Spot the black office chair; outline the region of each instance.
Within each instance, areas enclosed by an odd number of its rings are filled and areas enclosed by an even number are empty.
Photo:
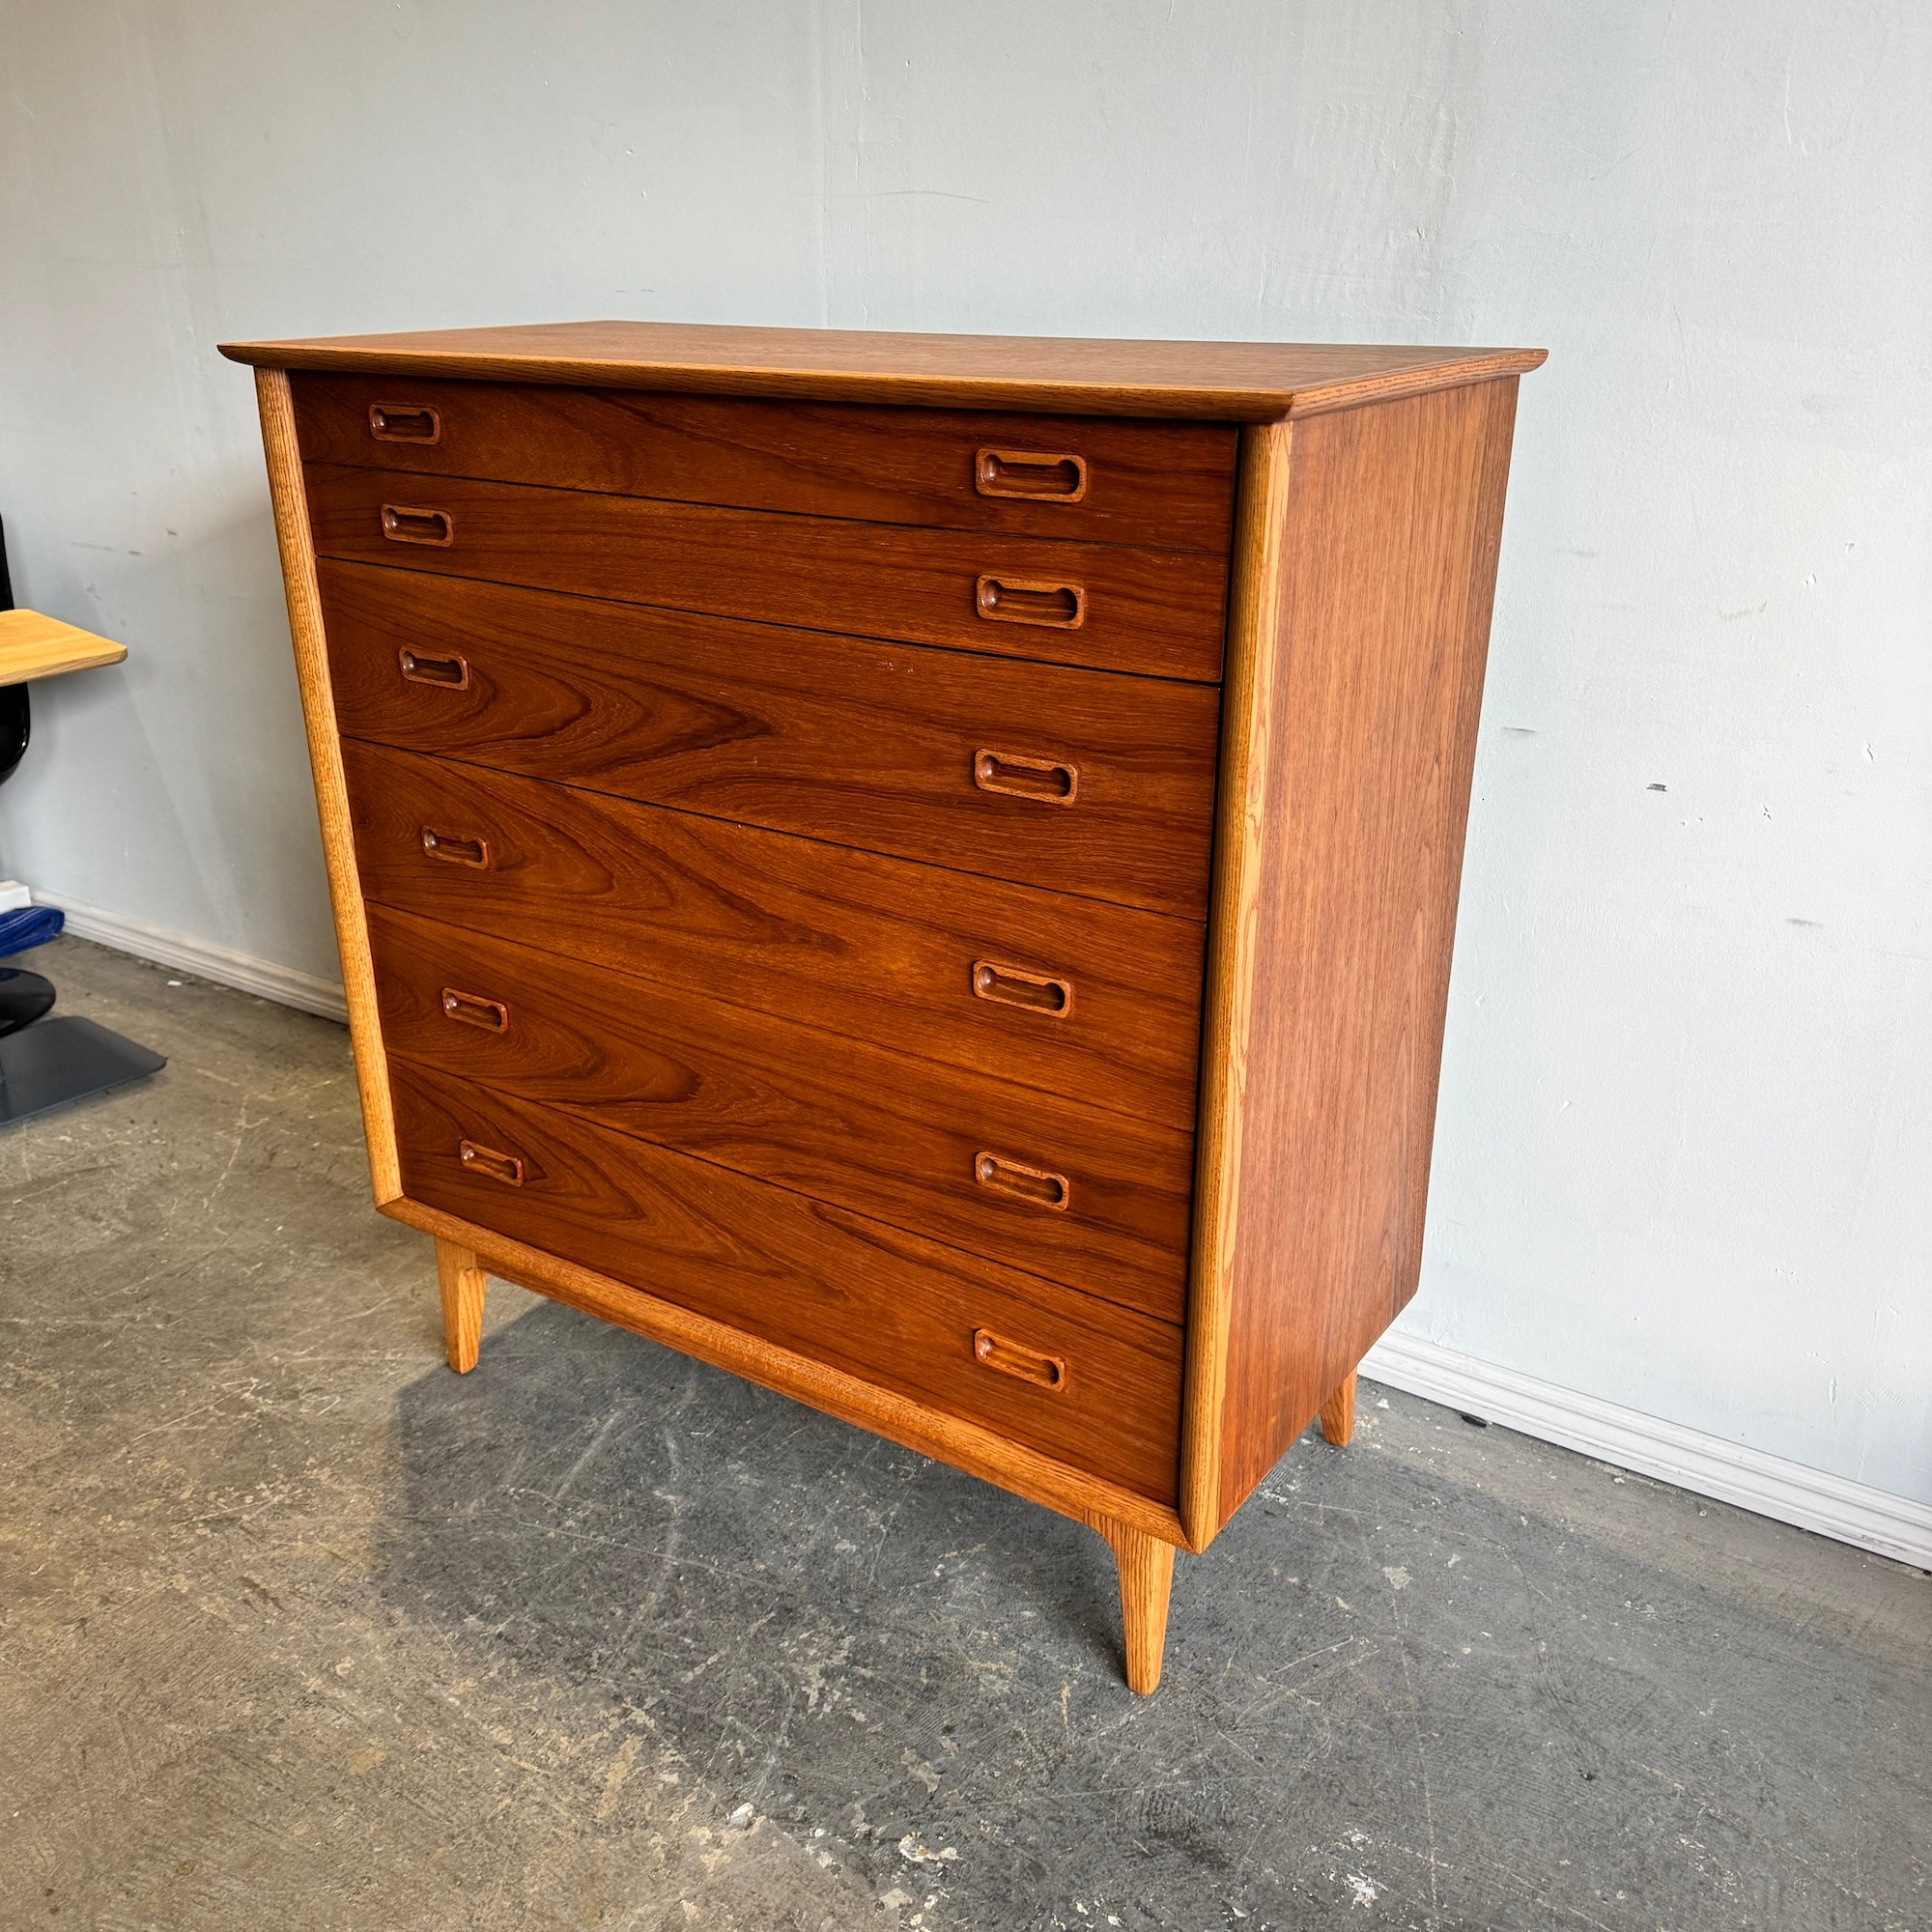
[[[166,1065],[165,1058],[83,1017],[45,1018],[57,1000],[54,986],[43,975],[25,969],[0,965],[0,1123],[8,1122],[146,1077]],[[0,783],[10,778],[27,749],[32,725],[28,682],[0,683]],[[33,908],[30,912],[0,912],[0,958],[10,957],[56,936],[65,921],[56,909]],[[4,527],[0,527],[0,614],[14,611],[4,543]]]

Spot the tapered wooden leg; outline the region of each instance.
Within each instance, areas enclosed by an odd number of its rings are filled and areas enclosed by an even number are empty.
[[[448,1364],[453,1371],[462,1374],[473,1369],[478,1358],[487,1276],[474,1252],[438,1236],[436,1250]]]
[[[1123,1624],[1126,1675],[1129,1688],[1138,1694],[1149,1695],[1156,1689],[1161,1675],[1175,1550],[1174,1546],[1108,1518],[1095,1524],[1114,1551],[1119,1574]]]
[[[1320,1425],[1324,1439],[1332,1445],[1345,1446],[1352,1437],[1356,1382],[1356,1373],[1351,1371],[1320,1408]]]

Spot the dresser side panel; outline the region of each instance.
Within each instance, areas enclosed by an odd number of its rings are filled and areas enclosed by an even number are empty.
[[[280,368],[257,368],[256,386],[275,526],[340,959],[375,1200],[380,1207],[401,1194],[400,1171],[373,970],[321,608],[315,555],[288,373]]]
[[[1224,1522],[1412,1295],[1417,1285],[1453,936],[1517,390],[1512,378],[1312,419],[1295,426],[1282,551],[1278,643],[1265,722],[1267,781],[1236,1174],[1217,1517]]]

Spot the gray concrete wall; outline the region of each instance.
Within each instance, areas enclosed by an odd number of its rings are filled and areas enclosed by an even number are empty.
[[[1932,1498],[1932,648],[1931,12],[1910,1],[1286,4],[652,4],[0,1],[0,491],[21,600],[128,641],[129,665],[45,691],[35,755],[0,802],[0,867],[126,922],[297,973],[330,974],[330,937],[246,374],[214,356],[217,338],[615,315],[849,327],[1547,344],[1553,358],[1525,387],[1472,826],[1424,1289],[1407,1328],[1470,1355],[1898,1494]]]

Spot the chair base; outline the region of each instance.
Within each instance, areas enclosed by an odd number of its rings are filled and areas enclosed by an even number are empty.
[[[156,1072],[167,1065],[165,1058],[83,1017],[70,1016],[41,1021],[0,1037],[0,1123],[14,1122],[63,1104],[115,1089]]]
[[[20,968],[0,968],[0,1036],[12,1034],[43,1016],[55,1004],[56,994],[52,983],[42,975]]]

